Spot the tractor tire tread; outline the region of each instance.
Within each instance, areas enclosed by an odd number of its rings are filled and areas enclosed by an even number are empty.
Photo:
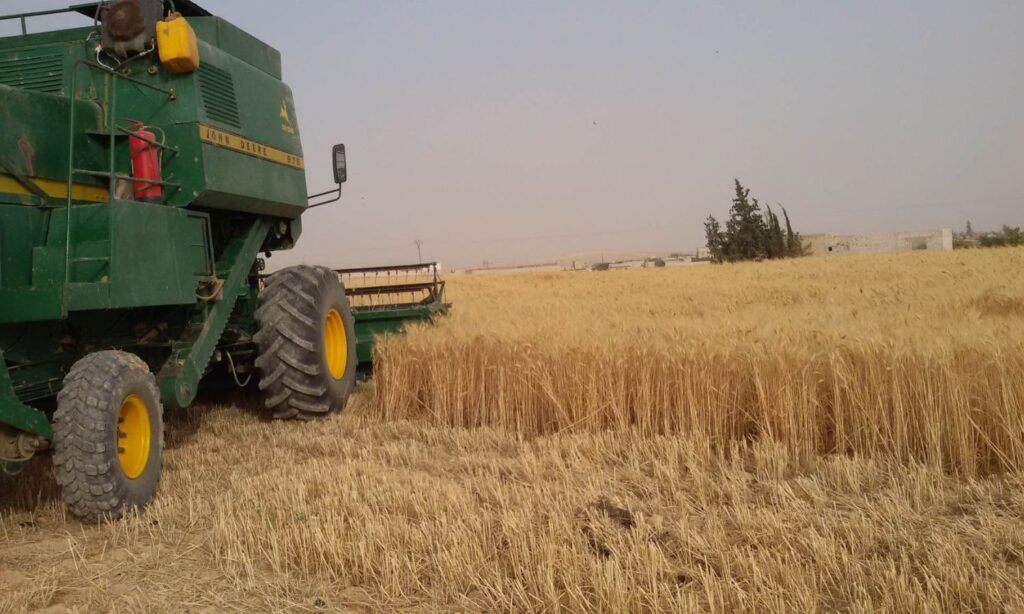
[[[344,289],[336,273],[327,268],[299,265],[278,271],[269,277],[259,297],[260,305],[255,312],[259,328],[254,338],[259,349],[255,363],[260,373],[259,389],[264,392],[264,403],[275,419],[289,419],[310,420],[320,418],[344,407],[355,380],[354,364],[350,365],[343,379],[344,392],[339,395],[338,384],[327,382],[329,377],[321,355],[322,297],[325,292],[335,292],[335,284],[343,297]],[[354,342],[354,323],[345,298],[345,308],[342,313],[348,333]],[[350,360],[355,361],[354,346]]]
[[[112,407],[119,407],[121,400],[113,398],[114,383],[135,371],[145,374],[143,385],[150,387],[153,397],[160,400],[156,381],[145,362],[132,354],[116,351],[102,351],[88,355],[74,364],[65,379],[63,387],[57,397],[58,404],[54,416],[54,461],[56,479],[64,501],[74,516],[88,520],[120,517],[127,508],[144,505],[147,501],[136,501],[120,484],[115,465],[116,450],[112,456],[108,447],[107,411]],[[163,446],[162,410],[157,406],[159,446],[153,448],[159,453]]]

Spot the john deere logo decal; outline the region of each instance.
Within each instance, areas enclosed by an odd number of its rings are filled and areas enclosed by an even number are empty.
[[[289,113],[286,99],[282,99],[280,110],[280,117],[282,121],[281,129],[288,134],[295,134],[295,129],[292,123]]]

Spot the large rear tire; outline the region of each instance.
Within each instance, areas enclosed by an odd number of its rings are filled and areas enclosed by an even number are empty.
[[[54,415],[54,460],[56,477],[64,500],[73,515],[91,521],[106,518],[120,518],[128,509],[145,507],[156,494],[162,468],[163,426],[159,390],[147,364],[135,355],[118,351],[103,351],[87,355],[73,365],[57,398],[57,408]]]
[[[275,419],[317,419],[344,408],[355,385],[357,360],[354,321],[344,288],[336,273],[324,267],[296,266],[281,270],[270,276],[260,296],[260,306],[256,313],[259,330],[255,338],[259,351],[256,363],[261,375],[259,387],[263,392],[265,404]]]

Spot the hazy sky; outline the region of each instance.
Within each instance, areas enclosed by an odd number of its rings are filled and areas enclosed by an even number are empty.
[[[329,188],[329,148],[333,142],[346,142],[351,166],[342,202],[307,213],[299,248],[274,256],[274,267],[301,261],[350,266],[416,260],[415,238],[423,240],[423,256],[453,266],[590,251],[693,249],[703,243],[703,219],[710,213],[725,217],[736,176],[762,201],[786,205],[798,231],[866,232],[963,225],[969,218],[976,229],[1024,224],[1024,8],[1022,0],[878,2],[764,1],[725,2],[465,1],[378,2],[207,0],[201,4],[282,50],[286,80],[293,88],[312,191]],[[25,5],[61,6],[71,2],[0,2],[5,13]]]

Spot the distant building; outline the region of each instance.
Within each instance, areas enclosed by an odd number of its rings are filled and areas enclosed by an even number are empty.
[[[829,233],[803,235],[804,243],[808,246],[811,256],[825,256],[842,254],[893,253],[915,251],[953,251],[953,233],[951,227],[917,232],[896,232],[869,234],[844,235]]]

